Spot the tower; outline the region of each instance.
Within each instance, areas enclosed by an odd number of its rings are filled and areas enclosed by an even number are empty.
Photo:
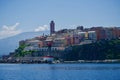
[[[55,25],[54,21],[51,21],[50,24],[50,34],[51,36],[54,32],[55,34]]]

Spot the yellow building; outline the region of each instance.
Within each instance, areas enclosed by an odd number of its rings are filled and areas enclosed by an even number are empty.
[[[85,33],[85,38],[88,39],[88,32]]]

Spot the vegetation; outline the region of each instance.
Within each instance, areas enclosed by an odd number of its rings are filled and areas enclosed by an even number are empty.
[[[82,45],[72,46],[72,52],[71,50],[68,54],[64,55],[68,57],[65,58],[68,60],[81,60],[79,59],[84,60],[97,60],[112,59],[120,59],[120,40],[100,40],[102,41],[98,41],[94,43],[90,44]]]
[[[100,40],[102,41],[98,41],[94,43],[84,45],[80,45],[72,46],[72,51],[66,50],[65,52],[61,52],[65,54],[63,55],[62,55],[64,59],[69,60],[98,60],[113,59],[120,59],[120,40]],[[20,45],[18,49],[16,49],[16,57],[23,57],[27,55],[28,55],[32,56],[35,52],[38,53],[40,52],[38,51],[33,51],[35,50],[28,51],[24,51],[24,48],[27,46],[25,45]],[[59,52],[54,52],[57,53]]]
[[[16,56],[17,57],[24,57],[26,55],[30,55],[35,52],[37,51],[32,50],[28,51],[24,51],[24,47],[25,49],[26,45],[20,45],[18,49],[17,48],[15,52],[17,53]]]

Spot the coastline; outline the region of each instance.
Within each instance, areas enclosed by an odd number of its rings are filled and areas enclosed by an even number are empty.
[[[14,62],[10,61],[12,62],[8,61],[0,61],[0,64],[3,64],[1,63],[6,64],[75,64],[88,63],[99,63],[97,64],[102,63],[106,63],[104,64],[113,63],[120,63],[120,60],[118,59],[114,60],[85,60],[71,61],[60,61],[62,62],[58,61],[60,62],[55,61],[51,62],[47,62],[43,61],[45,62],[41,61],[36,61],[32,62],[28,61],[18,62],[12,61]]]

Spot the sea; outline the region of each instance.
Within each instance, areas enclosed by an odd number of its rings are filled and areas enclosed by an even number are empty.
[[[69,63],[67,64],[0,64],[0,80],[120,80],[120,64],[118,63],[76,63],[78,64],[74,63],[70,64]]]

